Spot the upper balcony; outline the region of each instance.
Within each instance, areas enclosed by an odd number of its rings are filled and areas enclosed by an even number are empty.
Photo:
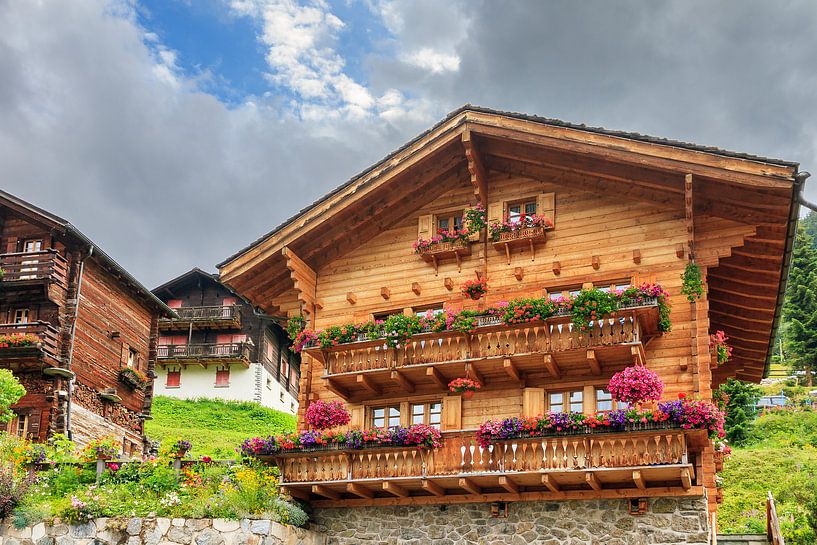
[[[34,368],[47,368],[57,366],[59,361],[58,340],[58,330],[48,322],[31,322],[22,324],[0,324],[0,338],[5,339],[0,344],[0,367],[23,370]],[[12,343],[7,341],[13,339]]]
[[[67,263],[64,257],[54,249],[35,252],[24,252],[0,254],[0,268],[3,272],[0,278],[0,284],[4,288],[20,288],[33,285],[51,284],[51,283],[66,287],[67,271]]]
[[[233,343],[212,343],[165,345],[158,345],[157,358],[160,365],[200,365],[205,368],[209,365],[221,365],[240,364],[249,368],[251,344],[247,342],[237,342]]]
[[[349,402],[382,396],[446,392],[450,380],[471,374],[484,386],[504,382],[542,381],[549,379],[602,375],[606,366],[618,367],[645,362],[644,343],[658,333],[659,308],[656,301],[620,308],[615,314],[592,322],[584,332],[575,327],[569,313],[560,313],[546,320],[513,325],[504,324],[497,316],[487,315],[479,318],[476,329],[470,333],[451,331],[422,333],[414,336],[398,347],[389,347],[383,339],[362,340],[325,349],[318,347],[305,348],[304,352],[322,362],[325,368],[324,379],[329,389]]]
[[[219,329],[241,329],[241,314],[239,305],[226,305],[224,306],[201,306],[181,307],[173,309],[179,318],[161,318],[159,322],[159,330],[166,331],[196,329],[208,328]]]
[[[643,425],[641,429],[618,432],[573,434],[539,437],[523,437],[495,442],[484,448],[475,443],[473,432],[443,432],[443,447],[436,449],[372,446],[359,449],[334,449],[282,452],[272,457],[280,468],[281,486],[296,498],[315,501],[314,506],[336,506],[450,503],[562,499],[577,499],[699,495],[703,493],[700,471],[701,452],[710,443],[704,430],[686,430],[660,425]]]

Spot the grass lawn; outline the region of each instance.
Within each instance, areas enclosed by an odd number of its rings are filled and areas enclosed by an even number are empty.
[[[193,445],[192,455],[196,457],[207,455],[217,459],[235,458],[235,449],[246,437],[273,435],[294,431],[296,426],[295,416],[270,409],[251,402],[233,402],[206,399],[196,400],[183,400],[159,396],[154,399],[152,413],[154,418],[145,423],[146,433],[150,439],[165,442],[166,439],[181,438],[191,441]]]

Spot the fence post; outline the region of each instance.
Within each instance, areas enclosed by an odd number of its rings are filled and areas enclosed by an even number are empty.
[[[101,459],[97,459],[96,464],[96,481],[98,484],[101,478],[101,477],[104,472],[106,467],[106,463],[105,460]]]
[[[172,467],[177,477],[178,477],[179,474],[181,469],[181,459],[179,458],[174,458],[173,462],[172,463]]]

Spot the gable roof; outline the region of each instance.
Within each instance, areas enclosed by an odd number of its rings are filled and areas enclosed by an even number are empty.
[[[57,231],[66,236],[73,239],[77,244],[94,249],[91,258],[96,260],[104,267],[115,273],[121,282],[127,286],[136,296],[144,301],[147,305],[165,316],[175,316],[174,312],[137,280],[133,276],[78,229],[66,220],[60,217],[7,192],[0,190],[0,205],[11,209],[17,213]]]

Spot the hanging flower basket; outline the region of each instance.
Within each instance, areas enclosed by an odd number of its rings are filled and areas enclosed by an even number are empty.
[[[478,300],[487,293],[487,279],[478,279],[476,280],[468,280],[463,284],[461,289],[463,294],[467,297],[473,300]]]
[[[345,425],[349,423],[351,417],[348,411],[340,401],[334,401],[326,402],[322,400],[316,400],[309,405],[306,411],[305,418],[308,424],[315,430],[324,430]]]
[[[642,365],[638,365],[626,368],[612,377],[609,382],[608,389],[616,401],[634,404],[659,400],[663,392],[664,385],[659,376],[653,371]]]
[[[456,378],[449,383],[449,390],[454,393],[462,394],[463,399],[469,400],[473,398],[474,394],[481,388],[481,384],[477,381],[466,377],[467,378]]]

